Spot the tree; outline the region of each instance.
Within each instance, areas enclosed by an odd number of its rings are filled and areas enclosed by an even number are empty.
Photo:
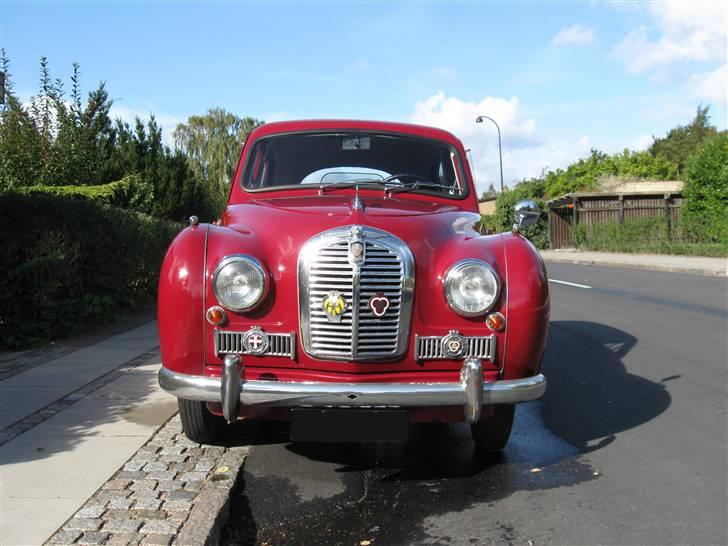
[[[724,131],[705,139],[690,158],[686,166],[685,175],[685,184],[683,194],[686,200],[683,211],[687,229],[698,240],[719,242],[728,240],[728,131]]]
[[[497,192],[495,188],[493,183],[491,182],[489,185],[487,190],[481,194],[480,200],[483,201],[491,200],[496,198],[497,194]]]
[[[230,181],[233,175],[242,145],[252,131],[263,122],[250,117],[241,118],[222,108],[211,108],[203,115],[191,116],[186,123],[179,124],[172,134],[177,149],[186,154],[191,161],[193,171],[201,179],[206,181],[219,204],[223,204],[227,196]]]
[[[659,138],[653,137],[653,142],[648,151],[653,156],[662,158],[677,165],[678,175],[682,175],[689,157],[693,154],[704,139],[717,133],[716,127],[710,124],[709,106],[698,106],[695,117],[688,125],[675,127],[669,131],[665,137]]]

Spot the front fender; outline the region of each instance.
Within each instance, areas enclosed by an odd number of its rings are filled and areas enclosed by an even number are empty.
[[[158,296],[158,325],[162,363],[165,367],[178,372],[192,374],[202,374],[204,362],[204,314],[205,262],[206,244],[209,225],[200,224],[186,228],[180,232],[172,242],[165,256],[160,273]]]
[[[537,249],[524,237],[518,234],[503,234],[506,258],[507,290],[507,318],[504,379],[515,379],[534,375],[539,373],[542,358],[545,350],[550,310],[550,299],[546,267]]]

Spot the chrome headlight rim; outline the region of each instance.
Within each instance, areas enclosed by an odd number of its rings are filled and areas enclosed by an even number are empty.
[[[212,290],[217,300],[223,308],[236,312],[249,312],[256,308],[261,302],[265,300],[269,290],[269,282],[268,275],[259,260],[252,256],[245,254],[234,254],[225,256],[218,264],[212,276]],[[217,288],[217,284],[218,276],[225,267],[236,262],[246,262],[255,268],[262,278],[263,286],[258,297],[250,305],[243,307],[232,306],[221,298]]]
[[[491,264],[481,259],[471,258],[467,258],[458,261],[448,268],[443,279],[443,292],[448,305],[455,313],[468,318],[483,316],[494,308],[500,296],[501,288],[501,282],[500,278]],[[491,303],[482,310],[474,311],[468,311],[460,308],[454,303],[450,294],[450,288],[454,281],[454,276],[464,268],[473,265],[479,266],[483,268],[491,274],[495,282],[496,289]]]

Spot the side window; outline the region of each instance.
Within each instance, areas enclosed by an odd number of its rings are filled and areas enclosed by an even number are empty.
[[[247,188],[256,189],[264,187],[268,185],[270,176],[270,155],[268,151],[268,147],[265,142],[255,147],[248,179],[246,185]]]

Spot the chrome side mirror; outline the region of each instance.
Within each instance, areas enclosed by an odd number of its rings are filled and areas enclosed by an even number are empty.
[[[540,210],[536,203],[530,200],[521,200],[514,206],[516,222],[513,227],[513,232],[519,232],[521,228],[533,225],[538,221],[540,214]]]

